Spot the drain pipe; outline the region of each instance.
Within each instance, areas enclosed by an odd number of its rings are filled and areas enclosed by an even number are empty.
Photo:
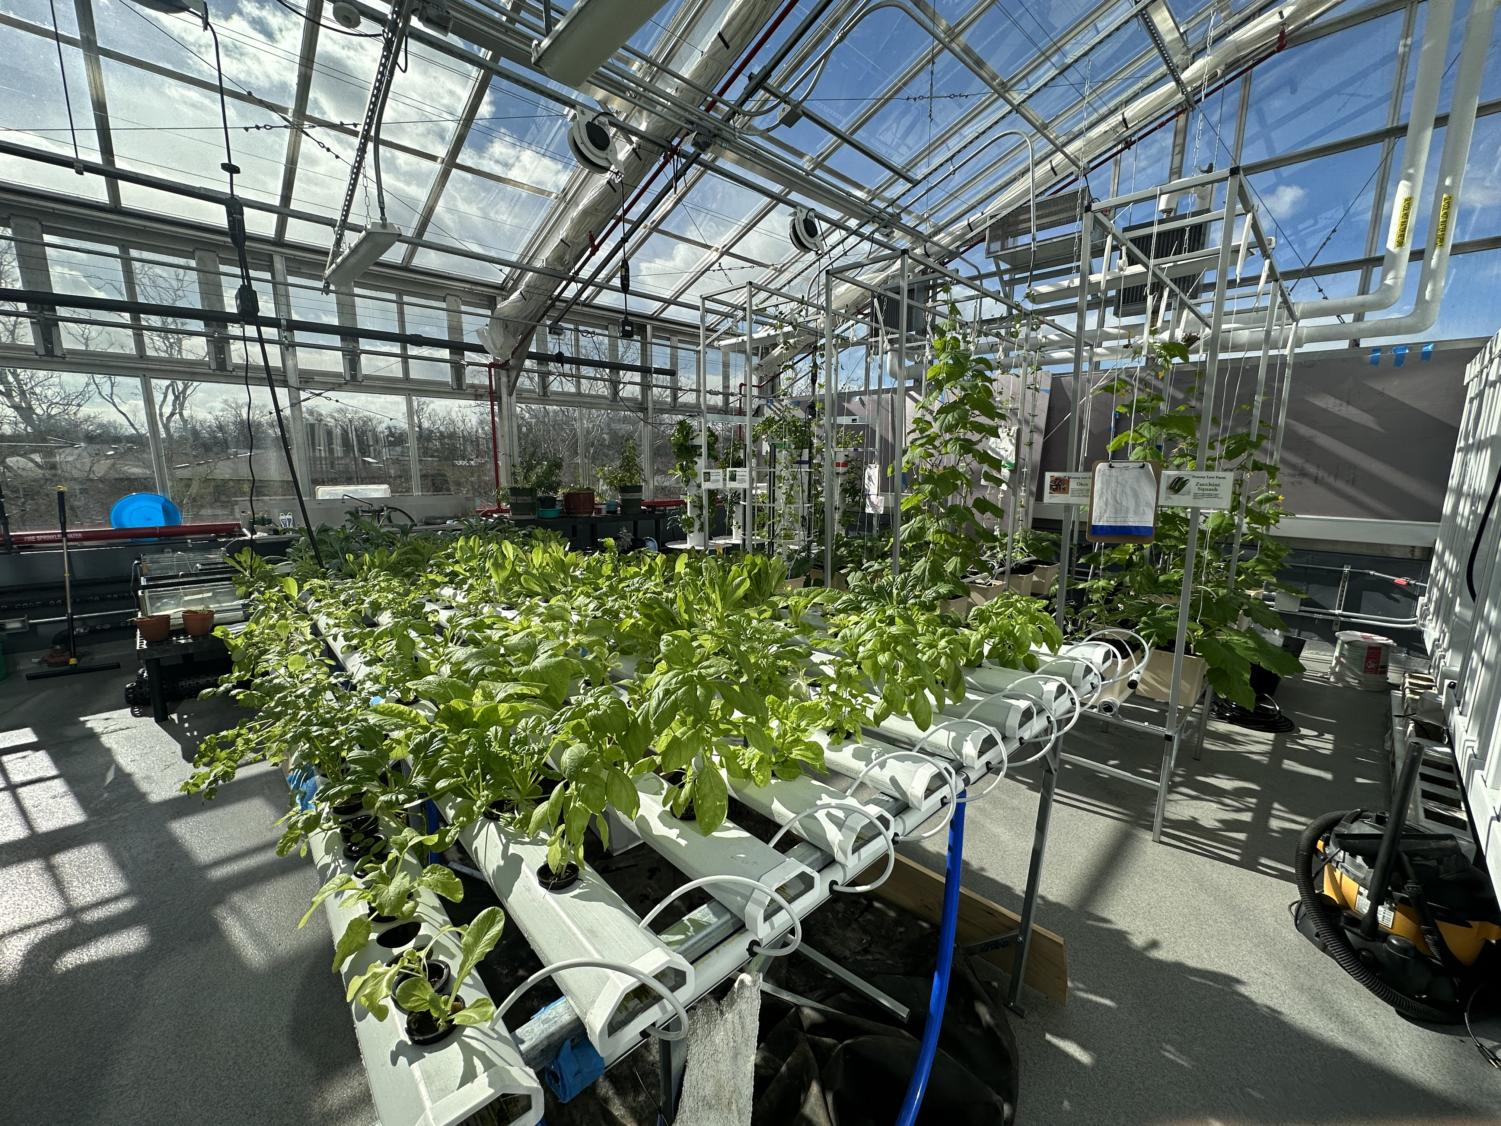
[[[1392,307],[1401,296],[1410,259],[1415,201],[1421,194],[1445,66],[1445,58],[1453,20],[1454,0],[1429,0],[1400,172],[1393,202],[1379,286],[1370,292],[1336,300],[1298,302],[1295,307],[1299,318],[1377,311]]]

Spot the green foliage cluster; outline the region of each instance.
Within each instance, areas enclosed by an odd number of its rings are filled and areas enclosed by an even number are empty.
[[[643,480],[643,469],[639,459],[637,444],[634,439],[627,439],[622,447],[620,455],[616,465],[598,468],[596,472],[602,485],[617,496],[622,488],[641,485]]]
[[[1179,396],[1170,395],[1165,378],[1172,366],[1188,360],[1188,347],[1173,341],[1153,342],[1144,390],[1122,379],[1105,383],[1095,393],[1117,397],[1116,416],[1128,424],[1113,437],[1108,450],[1135,460],[1160,462],[1165,470],[1198,468],[1236,472],[1236,483],[1230,510],[1203,513],[1197,544],[1186,634],[1189,649],[1205,661],[1208,681],[1218,695],[1250,709],[1256,702],[1249,680],[1255,664],[1284,677],[1302,670],[1301,663],[1253,628],[1284,629],[1286,625],[1259,594],[1263,589],[1284,587],[1278,578],[1289,549],[1271,536],[1283,509],[1276,466],[1264,457],[1269,432],[1249,416],[1249,404],[1239,405],[1229,427],[1211,416],[1207,443],[1200,449],[1201,413],[1194,406],[1199,386],[1190,381]],[[1155,646],[1170,646],[1175,640],[1189,529],[1189,509],[1160,508],[1153,543],[1103,545],[1081,561],[1095,568],[1095,577],[1085,583],[1086,601],[1081,613],[1088,622],[1129,625]],[[1237,515],[1243,506],[1245,523],[1237,555]]]
[[[993,390],[993,361],[976,353],[954,306],[948,319],[940,325],[931,342],[932,362],[927,372],[926,391],[910,423],[911,434],[902,466],[909,477],[909,490],[902,500],[902,565],[917,572],[927,586],[946,588],[954,597],[963,593],[963,577],[980,566],[986,544],[994,541],[1005,511],[990,496],[1005,486],[1009,467],[992,445],[1007,417]]]

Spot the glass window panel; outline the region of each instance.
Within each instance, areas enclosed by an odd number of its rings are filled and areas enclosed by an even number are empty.
[[[472,498],[480,506],[494,503],[494,469],[492,457],[492,432],[489,404],[457,399],[413,397],[413,407],[416,419],[418,462],[422,493],[455,494]]]
[[[120,300],[125,297],[123,274],[116,247],[46,236],[48,266],[54,288],[59,292]],[[125,314],[94,310],[74,310],[62,309],[60,313],[96,323],[64,323],[62,327],[63,339],[67,346],[85,351],[107,351],[134,352],[134,340],[128,327],[129,319]]]
[[[583,409],[580,416],[582,431],[583,481],[598,491],[603,492],[598,476],[599,470],[613,467],[618,463],[627,443],[634,443],[637,459],[641,457],[641,439],[642,421],[639,415],[623,410]]]
[[[554,461],[558,462],[560,487],[566,488],[581,481],[577,408],[538,404],[521,403],[516,406],[516,426],[518,445],[516,453],[516,468],[524,474],[531,467]]]
[[[1256,69],[1251,76],[1252,86],[1242,160],[1254,162],[1386,125],[1394,72],[1393,61],[1402,26],[1402,14],[1393,13],[1286,50]]]
[[[133,492],[156,491],[138,379],[0,367],[0,485],[13,531],[56,529],[57,523],[56,486],[67,485],[69,524],[79,527],[107,526],[109,509],[120,497]]]
[[[192,259],[155,254],[148,257],[135,252],[130,256],[138,298],[143,302],[201,309],[199,277]],[[204,360],[209,355],[203,322],[176,317],[147,316],[142,318],[143,338],[147,354],[180,359]],[[221,326],[227,334],[238,337],[239,326]]]
[[[343,392],[303,392],[302,410],[311,461],[312,486],[387,484],[395,494],[412,493],[406,410],[404,396]]]
[[[508,185],[470,172],[456,169],[451,175],[436,207],[426,237],[431,241],[444,242],[503,257],[514,257],[524,246],[553,203],[550,196]],[[469,260],[469,273],[476,264]]]
[[[288,291],[293,318],[333,326],[338,324],[337,302],[334,292],[322,293],[320,283],[311,279],[291,277],[288,284]],[[327,334],[298,330],[294,333],[300,370],[315,370],[342,376],[343,369],[340,337],[336,334]]]
[[[1275,253],[1283,269],[1292,270],[1317,262],[1328,263],[1360,258],[1365,254],[1368,226],[1374,195],[1374,178],[1379,169],[1381,146],[1372,145],[1252,175],[1248,181],[1270,233],[1278,239]]]
[[[153,380],[152,392],[170,480],[169,495],[182,508],[186,521],[234,519],[238,500],[250,498],[253,479],[255,498],[290,498],[291,482],[272,409],[270,395],[255,372],[249,390],[241,386],[180,380]],[[256,503],[256,515],[277,515]],[[279,398],[284,411],[289,403],[284,391]]]

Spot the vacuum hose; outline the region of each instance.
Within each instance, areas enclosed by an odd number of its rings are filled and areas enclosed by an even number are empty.
[[[1355,980],[1385,1003],[1407,1017],[1421,1022],[1453,1024],[1458,1020],[1455,1014],[1412,999],[1389,986],[1363,961],[1339,924],[1337,911],[1326,905],[1314,882],[1317,846],[1322,839],[1352,811],[1335,811],[1319,817],[1306,828],[1298,842],[1294,866],[1299,898],[1327,952]],[[1373,906],[1386,889],[1370,888]]]
[[[943,906],[936,965],[917,1063],[912,1075],[897,1118],[897,1126],[912,1126],[918,1114],[936,1055],[946,1001],[956,936],[962,868],[963,833],[967,803],[961,791],[950,823]]]

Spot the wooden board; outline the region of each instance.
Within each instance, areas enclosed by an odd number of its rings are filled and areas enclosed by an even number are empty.
[[[944,885],[943,875],[898,854],[891,877],[872,894],[936,926],[941,920]],[[1028,986],[1060,1004],[1066,1003],[1068,987],[1066,952],[1063,937],[1034,923],[1024,979]],[[962,888],[956,937],[960,946],[1018,932],[1020,920],[1017,914],[968,888]],[[1005,947],[979,956],[1010,973],[1017,947]],[[883,859],[860,876],[858,883],[877,878],[884,865]]]

